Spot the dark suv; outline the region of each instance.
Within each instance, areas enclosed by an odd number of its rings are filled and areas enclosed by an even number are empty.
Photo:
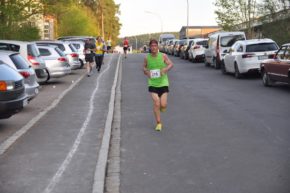
[[[26,94],[25,93],[24,81],[22,76],[16,71],[9,66],[0,61],[0,119],[3,119],[8,118],[20,111],[27,103],[28,102],[28,98]]]

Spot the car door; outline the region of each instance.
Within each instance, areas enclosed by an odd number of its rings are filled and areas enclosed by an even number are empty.
[[[278,52],[274,61],[269,65],[267,69],[269,76],[273,79],[278,81],[287,82],[289,81],[288,74],[290,66],[290,47],[288,46],[283,46]]]

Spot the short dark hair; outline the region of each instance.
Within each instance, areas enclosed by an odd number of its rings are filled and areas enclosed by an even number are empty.
[[[158,41],[155,39],[151,39],[149,43],[149,46],[151,46],[151,44],[156,43],[158,46]]]

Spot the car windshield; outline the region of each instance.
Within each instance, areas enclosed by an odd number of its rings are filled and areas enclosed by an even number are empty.
[[[273,51],[278,49],[278,46],[274,43],[257,43],[259,44],[255,44],[247,45],[246,48],[246,52],[258,52]]]
[[[17,69],[28,69],[29,67],[29,63],[19,54],[14,54],[10,56],[11,59],[15,65]]]
[[[241,40],[245,40],[245,39],[244,35],[230,35],[232,36],[227,36],[221,37],[220,43],[222,47],[231,47],[236,41]]]
[[[28,55],[35,57],[41,56],[40,55],[40,53],[36,45],[32,44],[28,44],[27,47],[28,51],[27,49]]]

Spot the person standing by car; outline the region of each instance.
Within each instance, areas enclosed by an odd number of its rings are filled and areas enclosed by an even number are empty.
[[[127,57],[127,53],[129,46],[129,39],[128,41],[127,37],[125,37],[123,43],[123,49],[125,56],[126,59]]]
[[[87,74],[88,78],[91,75],[93,62],[94,62],[94,56],[93,49],[94,51],[94,46],[90,40],[88,39],[85,40],[84,51],[86,64]]]
[[[149,88],[148,89],[151,94],[151,96],[153,100],[154,107],[153,108],[154,113],[157,124],[155,129],[156,131],[160,131],[162,130],[162,126],[160,112],[165,112],[167,107],[167,98],[169,90],[169,82],[168,78],[167,73],[173,66],[173,64],[169,59],[166,54],[160,53],[158,49],[158,41],[154,39],[151,39],[149,45],[151,51],[144,59],[144,64],[143,69],[144,73],[148,78],[148,84]]]
[[[102,38],[99,36],[97,39],[95,50],[95,57],[96,67],[98,71],[99,72],[101,68],[102,62],[103,64],[104,52],[106,51],[106,47],[103,42]]]

